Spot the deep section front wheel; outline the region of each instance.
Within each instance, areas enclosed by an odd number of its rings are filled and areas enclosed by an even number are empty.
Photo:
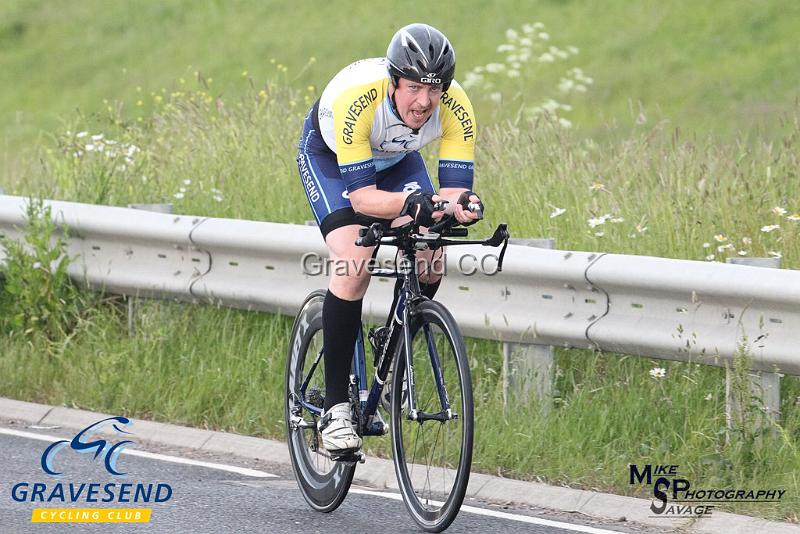
[[[309,294],[294,322],[287,359],[285,405],[289,450],[294,473],[302,494],[311,507],[319,511],[328,512],[335,510],[345,498],[351,484],[355,468],[354,463],[334,462],[323,447],[321,437],[317,429],[319,413],[310,407],[323,408],[325,388],[324,363],[322,359],[322,310],[325,292],[320,290]]]
[[[412,367],[413,372],[407,374],[404,343],[398,343],[392,380],[392,415],[391,419],[393,458],[400,488],[407,508],[414,520],[426,531],[439,532],[448,527],[456,517],[465,496],[471,467],[473,442],[473,400],[468,360],[462,336],[454,319],[445,307],[435,301],[424,301],[414,306],[410,320]],[[408,399],[412,394],[416,404],[414,414],[409,410]],[[406,381],[410,375],[413,381],[413,388]]]

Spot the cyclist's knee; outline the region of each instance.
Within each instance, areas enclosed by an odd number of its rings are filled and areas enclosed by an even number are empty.
[[[432,284],[437,282],[441,279],[445,272],[445,268],[446,262],[444,253],[444,249],[438,249],[435,251],[424,251],[417,256],[418,264],[419,281],[424,284]]]
[[[357,300],[363,297],[369,284],[370,276],[368,268],[373,249],[369,248],[356,246],[354,241],[357,239],[359,226],[355,224],[335,229],[326,236],[326,242],[330,255],[331,262],[330,269],[331,276],[329,288],[337,297],[347,300]]]

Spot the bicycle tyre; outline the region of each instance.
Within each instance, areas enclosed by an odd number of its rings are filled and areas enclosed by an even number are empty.
[[[414,395],[417,409],[430,413],[441,412],[441,400],[433,371],[430,346],[426,331],[430,331],[440,364],[442,380],[445,384],[451,408],[459,417],[444,421],[428,420],[421,423],[407,418],[407,406],[403,389],[406,368],[404,342],[399,343],[396,351],[392,381],[392,413],[391,422],[393,458],[399,486],[407,509],[414,520],[425,531],[440,532],[450,525],[460,510],[468,485],[472,458],[474,430],[472,389],[468,360],[463,338],[456,322],[448,310],[438,302],[425,300],[415,306],[410,323],[415,387]],[[433,438],[419,437],[428,432]],[[425,465],[416,464],[421,458]],[[440,442],[442,451],[437,450]]]
[[[343,501],[349,491],[356,464],[332,461],[321,448],[321,437],[316,427],[317,418],[297,402],[300,388],[308,371],[316,356],[316,350],[322,349],[322,308],[325,296],[325,291],[316,290],[307,297],[296,317],[292,330],[286,368],[285,417],[287,428],[287,439],[292,466],[298,485],[304,498],[313,509],[326,513],[335,510]],[[309,385],[324,395],[324,362],[320,361]],[[314,420],[314,428],[292,428],[292,415]]]

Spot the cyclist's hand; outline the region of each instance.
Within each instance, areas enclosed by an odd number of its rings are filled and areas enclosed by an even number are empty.
[[[437,195],[426,192],[416,192],[407,196],[400,215],[409,215],[418,224],[422,226],[429,226],[442,217],[444,213],[442,210],[436,211],[434,203],[443,200]]]
[[[455,206],[453,213],[457,221],[464,226],[468,226],[483,218],[484,206],[479,197],[472,191],[464,191],[460,196]]]

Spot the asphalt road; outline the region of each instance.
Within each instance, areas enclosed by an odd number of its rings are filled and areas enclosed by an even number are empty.
[[[254,476],[205,466],[180,464],[160,459],[121,454],[116,468],[127,473],[126,478],[113,477],[106,471],[100,458],[94,459],[92,454],[79,454],[67,447],[56,454],[54,465],[64,474],[58,479],[44,473],[40,465],[42,454],[51,442],[0,433],[0,532],[94,532],[137,531],[179,533],[186,532],[225,532],[316,533],[369,532],[380,530],[387,532],[420,532],[395,494],[387,494],[368,488],[354,487],[341,507],[331,514],[321,514],[310,509],[298,491],[292,473],[284,466],[244,461],[240,459],[199,454],[195,451],[157,449],[154,445],[135,443],[133,450],[148,450],[181,458],[191,458],[260,470],[273,476]],[[474,532],[533,533],[560,534],[570,532],[647,532],[630,525],[577,525],[563,524],[563,528],[529,523],[545,518],[551,521],[562,521],[559,517],[543,515],[540,511],[505,509],[502,504],[473,502],[468,502],[447,532],[458,533]],[[105,497],[101,486],[108,483],[169,484],[173,492],[169,501],[132,504],[104,503],[63,503],[57,498],[51,502],[18,502],[12,499],[12,488],[20,482],[47,484],[46,497],[59,482],[64,486],[94,483],[100,484],[99,500]],[[78,525],[31,523],[33,508],[83,507],[151,508],[150,523],[129,524],[87,523]],[[71,438],[65,431],[45,430],[48,434]],[[501,514],[496,517],[482,514]]]

